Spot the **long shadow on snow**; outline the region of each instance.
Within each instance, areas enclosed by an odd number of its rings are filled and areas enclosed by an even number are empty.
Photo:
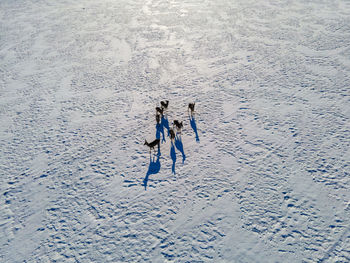
[[[173,142],[171,142],[170,155],[172,159],[173,162],[172,167],[172,173],[175,174],[175,168],[176,160],[176,156],[175,147]]]
[[[150,154],[150,161],[149,165],[148,170],[145,177],[143,181],[143,186],[144,184],[145,190],[146,190],[149,178],[149,175],[154,174],[160,173],[159,172],[161,167],[160,163],[160,159],[159,161],[161,154],[160,155],[160,150],[158,147],[158,151],[157,155],[154,155]]]
[[[162,133],[162,142],[163,142],[167,141],[165,139],[164,128],[162,123],[158,124],[156,124],[156,138],[159,139],[160,139]]]
[[[170,136],[170,131],[169,122],[167,118],[168,117],[163,115],[161,119],[161,125],[167,129],[168,136]],[[163,131],[163,135],[164,137],[164,133]]]
[[[144,184],[145,190],[146,190],[149,178],[149,175],[154,174],[160,173],[159,172],[161,167],[160,163],[160,159],[159,161],[161,155],[160,148],[160,144],[158,144],[158,150],[156,155],[152,155],[150,151],[150,161],[149,165],[148,170],[145,177],[143,181],[143,186]]]
[[[196,140],[197,142],[201,141],[199,139],[197,128],[196,123],[194,116],[189,116],[190,124],[194,132],[195,132]]]
[[[182,161],[184,164],[184,162],[186,158],[183,147],[183,145],[182,141],[181,136],[176,135],[175,138],[175,145],[177,149],[181,152],[182,156]]]

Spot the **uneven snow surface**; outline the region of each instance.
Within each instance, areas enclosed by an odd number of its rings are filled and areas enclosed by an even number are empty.
[[[45,0],[0,0],[0,262],[337,262],[350,262],[350,4],[348,0],[329,1],[221,0],[100,0],[53,1]],[[185,121],[182,134],[171,144],[167,129],[174,119]],[[157,128],[154,109],[164,99],[170,100],[167,116]],[[157,136],[161,138],[160,154],[150,153],[143,140],[152,141]],[[196,116],[190,121],[187,111],[188,102],[196,102]]]

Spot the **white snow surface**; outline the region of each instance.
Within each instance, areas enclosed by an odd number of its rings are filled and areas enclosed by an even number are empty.
[[[0,262],[350,262],[350,254],[350,2],[346,0],[313,1],[297,0],[99,0],[0,0]],[[167,116],[170,126],[173,119],[184,120],[182,136],[172,146],[166,128],[162,124],[160,154],[150,153],[143,140],[152,141],[156,136],[155,107],[166,98],[170,101]],[[188,102],[196,102],[196,114],[191,126],[187,111]]]

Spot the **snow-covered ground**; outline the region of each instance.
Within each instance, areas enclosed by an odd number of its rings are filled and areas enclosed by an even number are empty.
[[[0,0],[0,262],[330,262],[350,262],[350,2],[346,0],[285,1],[263,0],[89,0]],[[170,100],[167,118],[169,125],[175,119],[184,121],[182,136],[172,146],[163,122],[157,134],[155,108],[164,99]],[[152,141],[158,135],[162,138],[166,140],[161,142],[160,153],[151,158],[143,140]],[[196,114],[191,123],[187,114],[187,104],[196,101]]]

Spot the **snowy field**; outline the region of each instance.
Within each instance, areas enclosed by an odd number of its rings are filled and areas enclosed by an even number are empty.
[[[350,0],[285,1],[263,0],[57,0],[0,0],[0,262],[333,262],[350,262]],[[167,133],[166,121],[171,125],[173,119],[184,120],[182,135],[172,145]],[[166,119],[156,129],[155,108],[165,98],[170,101]],[[144,140],[153,141],[157,135],[161,138],[160,154],[151,157]],[[196,102],[196,117],[190,122],[187,112],[188,102]]]

